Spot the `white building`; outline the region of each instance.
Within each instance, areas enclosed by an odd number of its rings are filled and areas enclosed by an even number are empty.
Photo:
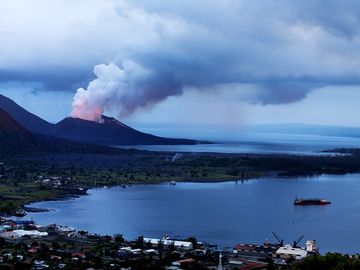
[[[189,250],[193,249],[193,246],[192,242],[182,241],[166,239],[165,239],[146,238],[143,239],[145,243],[149,243],[153,246],[158,246],[160,242],[165,246],[169,246],[174,245],[175,248]]]
[[[11,231],[8,231],[1,234],[1,237],[8,238],[20,238],[25,236],[34,237],[41,237],[46,236],[49,234],[46,232],[40,232],[36,230],[15,230]]]
[[[299,260],[304,259],[307,255],[307,251],[303,249],[299,248],[295,248],[290,245],[286,245],[284,246],[279,248],[276,252],[276,257],[279,257],[283,259],[288,259],[293,258],[297,260]]]

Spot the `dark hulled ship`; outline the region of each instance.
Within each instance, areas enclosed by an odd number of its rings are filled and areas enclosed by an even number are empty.
[[[313,199],[305,199],[295,198],[294,203],[294,205],[326,205],[331,204],[331,202],[327,200],[323,199],[317,199],[311,198]]]

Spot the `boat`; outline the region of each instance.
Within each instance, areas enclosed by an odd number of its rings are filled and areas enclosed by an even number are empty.
[[[301,199],[295,198],[294,203],[294,205],[326,205],[331,204],[331,202],[327,200],[323,199]]]
[[[171,180],[170,185],[176,185],[176,181],[172,181]]]

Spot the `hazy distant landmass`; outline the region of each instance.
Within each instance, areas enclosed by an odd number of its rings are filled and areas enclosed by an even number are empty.
[[[360,127],[333,126],[321,125],[317,125],[298,123],[293,123],[289,124],[276,124],[258,125],[254,125],[248,129],[253,132],[273,133],[297,134],[310,135],[332,136],[337,137],[347,137],[360,138]]]
[[[360,127],[358,127],[316,125],[299,123],[289,124],[271,124],[243,126],[229,126],[225,124],[221,126],[208,124],[205,123],[201,125],[197,124],[177,123],[135,123],[133,126],[146,132],[168,137],[176,134],[181,137],[214,141],[219,142],[235,142],[244,141],[258,137],[264,137],[260,134],[271,134],[288,135],[301,135],[318,136],[352,138],[360,138]]]

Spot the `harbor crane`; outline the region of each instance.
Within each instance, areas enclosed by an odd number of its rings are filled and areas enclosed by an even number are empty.
[[[283,246],[284,244],[284,243],[283,239],[280,239],[273,231],[272,233],[273,235],[277,240],[280,246]]]
[[[293,246],[294,248],[298,248],[298,244],[304,237],[304,235],[302,235],[299,239],[293,242]]]

